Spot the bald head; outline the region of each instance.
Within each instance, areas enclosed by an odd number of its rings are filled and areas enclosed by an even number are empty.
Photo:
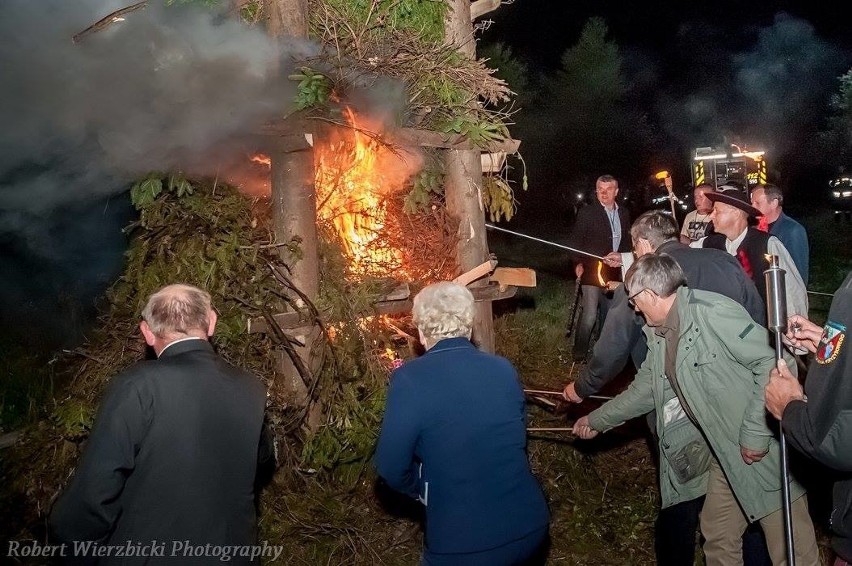
[[[150,296],[142,313],[143,321],[139,324],[148,344],[154,348],[158,355],[163,348],[173,341],[192,337],[206,339],[213,334],[217,318],[212,308],[210,295],[205,291],[193,286],[182,284],[172,284],[162,288]]]

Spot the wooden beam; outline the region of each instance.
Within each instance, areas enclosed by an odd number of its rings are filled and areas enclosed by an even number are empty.
[[[490,278],[490,282],[496,282],[502,288],[509,286],[532,287],[536,287],[536,274],[534,270],[527,268],[507,268],[501,267],[495,269]]]
[[[373,305],[370,310],[364,312],[363,316],[390,314],[396,314],[411,311],[412,303],[410,299],[410,288],[408,283],[403,283],[394,289]],[[271,315],[279,327],[285,330],[291,330],[301,328],[307,328],[313,325],[313,321],[307,312],[292,312]],[[268,333],[270,329],[266,319],[261,316],[248,320],[247,329],[248,333]],[[324,313],[325,317],[329,313]]]
[[[482,150],[493,153],[504,152],[511,154],[517,153],[521,141],[509,138],[504,140],[492,142],[483,147],[475,145],[465,136],[460,134],[448,133],[410,128],[402,128],[395,131],[394,135],[401,143],[420,146],[460,150]]]
[[[472,21],[498,8],[501,4],[501,0],[477,0],[471,3],[471,21]]]
[[[497,264],[497,259],[491,259],[458,276],[452,281],[455,283],[466,286],[475,281],[491,273],[495,268]]]
[[[479,287],[471,287],[469,289],[473,295],[476,302],[489,302],[511,298],[516,294],[517,288],[515,287],[508,287],[501,290],[498,284],[489,283],[488,285]]]
[[[497,283],[491,283],[485,286],[470,288],[476,302],[481,302],[501,300],[513,297],[517,291],[516,287],[509,286],[501,289]],[[406,298],[401,300],[389,300],[376,302],[371,309],[361,314],[364,316],[409,313],[414,303],[411,299]],[[289,312],[271,315],[276,323],[284,330],[293,330],[312,326],[312,321],[307,313],[297,312]],[[249,333],[266,333],[271,331],[266,321],[262,316],[248,320],[247,327]]]

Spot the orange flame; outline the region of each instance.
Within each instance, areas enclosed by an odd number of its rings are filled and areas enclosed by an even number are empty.
[[[339,135],[329,143],[316,148],[316,186],[319,218],[332,223],[340,236],[350,260],[350,271],[356,275],[404,274],[401,251],[387,245],[380,236],[385,224],[388,196],[400,190],[419,164],[401,158],[372,136],[363,131],[364,127],[348,107],[346,114],[352,130]]]
[[[598,261],[597,272],[597,276],[600,283],[601,287],[606,287],[606,282],[603,276],[603,265],[604,265],[602,261]]]
[[[345,111],[351,130],[333,132],[328,142],[315,145],[315,181],[318,219],[333,224],[350,259],[349,268],[351,273],[357,275],[381,275],[394,274],[405,277],[401,251],[390,247],[380,237],[386,221],[388,197],[403,188],[406,181],[422,167],[422,158],[397,147],[393,151],[369,133],[348,107]],[[262,153],[249,157],[252,162],[271,169],[271,159]]]

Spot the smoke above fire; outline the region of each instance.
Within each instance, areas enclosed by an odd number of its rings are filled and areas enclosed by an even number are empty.
[[[209,8],[175,4],[167,7],[164,0],[151,0],[147,6],[74,43],[72,37],[109,14],[132,3],[127,0],[4,0],[0,5],[0,51],[3,59],[0,95],[0,257],[0,282],[4,312],[13,302],[19,311],[41,294],[73,296],[77,291],[94,295],[116,276],[125,244],[119,226],[131,216],[125,195],[130,183],[150,171],[180,170],[191,175],[224,175],[234,163],[244,162],[251,151],[250,137],[264,121],[285,115],[294,92],[287,61],[316,52],[316,48],[304,41],[274,42],[261,31],[241,25],[232,14],[217,13]]]

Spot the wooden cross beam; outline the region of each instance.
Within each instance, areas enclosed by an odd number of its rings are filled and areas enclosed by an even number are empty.
[[[407,313],[411,311],[412,301],[407,294],[402,298],[403,289],[410,294],[406,283],[374,304],[370,310],[361,313],[365,316]],[[511,298],[517,291],[517,287],[511,286],[502,287],[497,282],[490,282],[486,286],[470,288],[476,302],[501,300]],[[271,315],[281,329],[288,330],[309,327],[313,324],[310,315],[304,312],[288,312]],[[265,317],[256,317],[248,321],[247,328],[249,333],[266,333],[271,331]]]

